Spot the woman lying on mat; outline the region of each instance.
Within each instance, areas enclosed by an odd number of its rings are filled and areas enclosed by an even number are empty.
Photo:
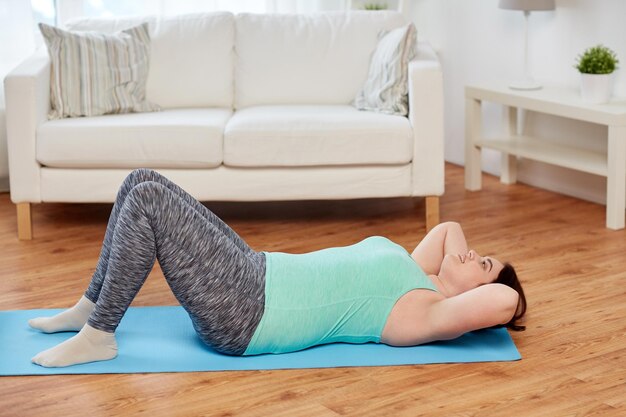
[[[157,260],[172,291],[189,316],[200,339],[218,352],[231,355],[249,355],[296,351],[315,345],[336,342],[360,343],[375,342],[396,346],[405,346],[455,338],[468,331],[500,325],[519,330],[524,328],[515,323],[525,314],[526,304],[524,293],[512,266],[469,250],[461,227],[456,223],[443,223],[431,230],[410,255],[403,247],[381,236],[372,236],[350,246],[330,248],[303,254],[253,251],[233,230],[202,204],[175,184],[153,170],[137,168],[125,179],[118,193],[108,224],[100,257],[88,289],[75,306],[55,316],[30,320],[29,325],[44,332],[79,331],[76,335],[62,343],[35,356],[32,362],[47,367],[59,367],[88,362],[113,359],[118,354],[114,332]]]

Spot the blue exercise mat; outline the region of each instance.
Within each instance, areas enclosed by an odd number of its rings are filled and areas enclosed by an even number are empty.
[[[381,344],[329,344],[287,354],[272,354],[244,357],[235,357],[217,353],[202,343],[195,333],[189,317],[181,306],[163,306],[159,307],[130,307],[117,330],[118,356],[112,360],[83,364],[62,368],[45,368],[31,363],[30,359],[39,352],[54,346],[73,336],[75,332],[45,334],[30,328],[27,323],[30,318],[55,315],[63,309],[0,311],[0,375],[88,374],[174,372],[311,368],[363,366],[378,366],[441,363],[503,361],[519,360],[521,356],[506,329],[488,329],[469,333],[451,341],[433,343],[412,347],[392,347]]]

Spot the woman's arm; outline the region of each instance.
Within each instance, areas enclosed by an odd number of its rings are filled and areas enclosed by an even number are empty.
[[[430,274],[438,275],[443,258],[447,253],[458,254],[466,254],[468,251],[467,243],[462,229],[459,223],[453,222],[445,222],[438,225],[431,230],[422,240],[413,251],[411,255],[418,265],[423,269],[426,274]]]
[[[516,311],[518,303],[519,295],[515,290],[503,284],[495,283],[480,286],[456,296],[444,299],[433,304],[429,309],[428,316],[429,332],[435,340],[447,340],[456,338],[467,332],[506,323],[512,318]]]

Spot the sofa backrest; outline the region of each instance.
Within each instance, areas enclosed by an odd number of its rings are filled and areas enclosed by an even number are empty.
[[[400,12],[353,11],[349,12],[328,12],[308,14],[259,14],[243,13],[236,16],[229,12],[199,13],[167,17],[80,18],[66,23],[69,30],[92,30],[111,33],[144,22],[149,22],[151,40],[151,58],[146,90],[147,99],[165,108],[188,107],[243,107],[266,104],[348,104],[353,100],[366,78],[371,55],[376,46],[380,31],[393,29],[408,23]]]
[[[235,16],[235,49],[236,53],[235,82],[235,106],[239,108],[255,105],[270,104],[348,104],[353,100],[367,77],[370,57],[376,46],[379,32],[401,26],[408,23],[400,12],[383,12],[355,11],[351,12],[328,12],[303,15],[287,14],[239,14]]]
[[[66,27],[71,30],[91,30],[109,33],[121,30],[147,21],[150,27],[151,45],[150,67],[146,89],[146,98],[164,108],[189,107],[224,107],[231,108],[233,104],[233,79],[234,57],[233,47],[234,33],[234,14],[227,12],[189,14],[169,17],[97,18],[80,18],[67,23]]]

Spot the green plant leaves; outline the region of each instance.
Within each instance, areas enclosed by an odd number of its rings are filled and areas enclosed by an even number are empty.
[[[578,56],[576,68],[582,73],[593,74],[610,74],[616,69],[619,62],[615,53],[610,49],[600,44],[599,45],[586,49],[583,54]]]

